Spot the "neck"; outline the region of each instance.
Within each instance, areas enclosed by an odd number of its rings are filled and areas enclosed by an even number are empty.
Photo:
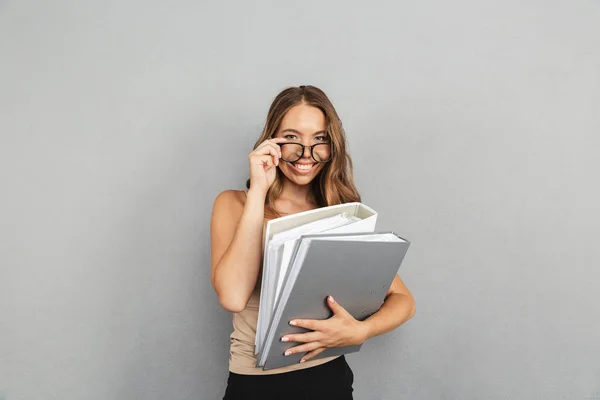
[[[312,193],[312,185],[298,185],[292,182],[285,178],[282,184],[282,192],[280,196],[281,199],[289,199],[299,203],[314,203],[315,201],[314,197]]]

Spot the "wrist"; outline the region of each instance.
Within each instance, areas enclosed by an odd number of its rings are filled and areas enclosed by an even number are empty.
[[[357,344],[363,344],[366,340],[370,338],[370,326],[368,320],[363,320],[365,321],[358,321],[355,337]]]
[[[251,186],[248,191],[248,196],[251,197],[258,198],[262,198],[263,200],[266,198],[267,190],[260,189]]]

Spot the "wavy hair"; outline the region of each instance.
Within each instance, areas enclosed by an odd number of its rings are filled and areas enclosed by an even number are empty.
[[[311,183],[314,198],[319,207],[361,201],[361,197],[354,183],[352,159],[348,153],[345,132],[339,117],[332,103],[323,91],[315,86],[308,86],[290,87],[279,93],[272,103],[268,112],[265,125],[260,137],[254,145],[255,150],[260,143],[274,137],[280,127],[281,122],[287,112],[293,107],[300,104],[304,104],[318,108],[323,112],[326,122],[326,128],[332,145],[332,158]],[[272,207],[273,201],[280,196],[283,188],[282,180],[284,175],[281,170],[277,169],[276,179],[269,189],[265,201],[265,216],[275,218],[282,216]],[[250,187],[249,178],[245,186]]]

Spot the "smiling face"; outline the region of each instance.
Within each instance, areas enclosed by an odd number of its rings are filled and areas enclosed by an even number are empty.
[[[288,143],[281,146],[283,158],[295,162],[280,162],[279,167],[287,179],[298,185],[305,185],[311,182],[325,166],[326,162],[317,162],[311,155],[311,148],[305,147],[303,155],[300,146],[290,144],[298,143],[308,146],[320,144],[314,148],[313,155],[320,161],[326,160],[330,152],[329,138],[326,129],[326,121],[325,116],[321,110],[315,107],[304,104],[299,104],[289,109],[283,118],[279,128],[274,137],[286,138]]]

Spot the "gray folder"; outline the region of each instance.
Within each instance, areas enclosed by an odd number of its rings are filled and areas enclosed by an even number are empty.
[[[326,303],[327,296],[331,295],[343,307],[358,320],[364,320],[374,313],[381,307],[391,283],[397,273],[410,244],[408,240],[402,238],[393,232],[376,232],[374,233],[325,234],[305,235],[297,243],[291,265],[286,276],[286,282],[276,304],[276,310],[270,323],[264,347],[259,355],[257,366],[264,366],[264,370],[276,368],[298,363],[304,354],[284,355],[286,350],[302,343],[281,342],[281,337],[287,334],[308,332],[306,329],[288,325],[291,319],[327,319],[333,315]],[[333,348],[329,348],[312,359],[358,352],[362,345]],[[363,238],[376,235],[385,235],[389,238],[393,236],[394,241],[354,240],[355,236]]]

